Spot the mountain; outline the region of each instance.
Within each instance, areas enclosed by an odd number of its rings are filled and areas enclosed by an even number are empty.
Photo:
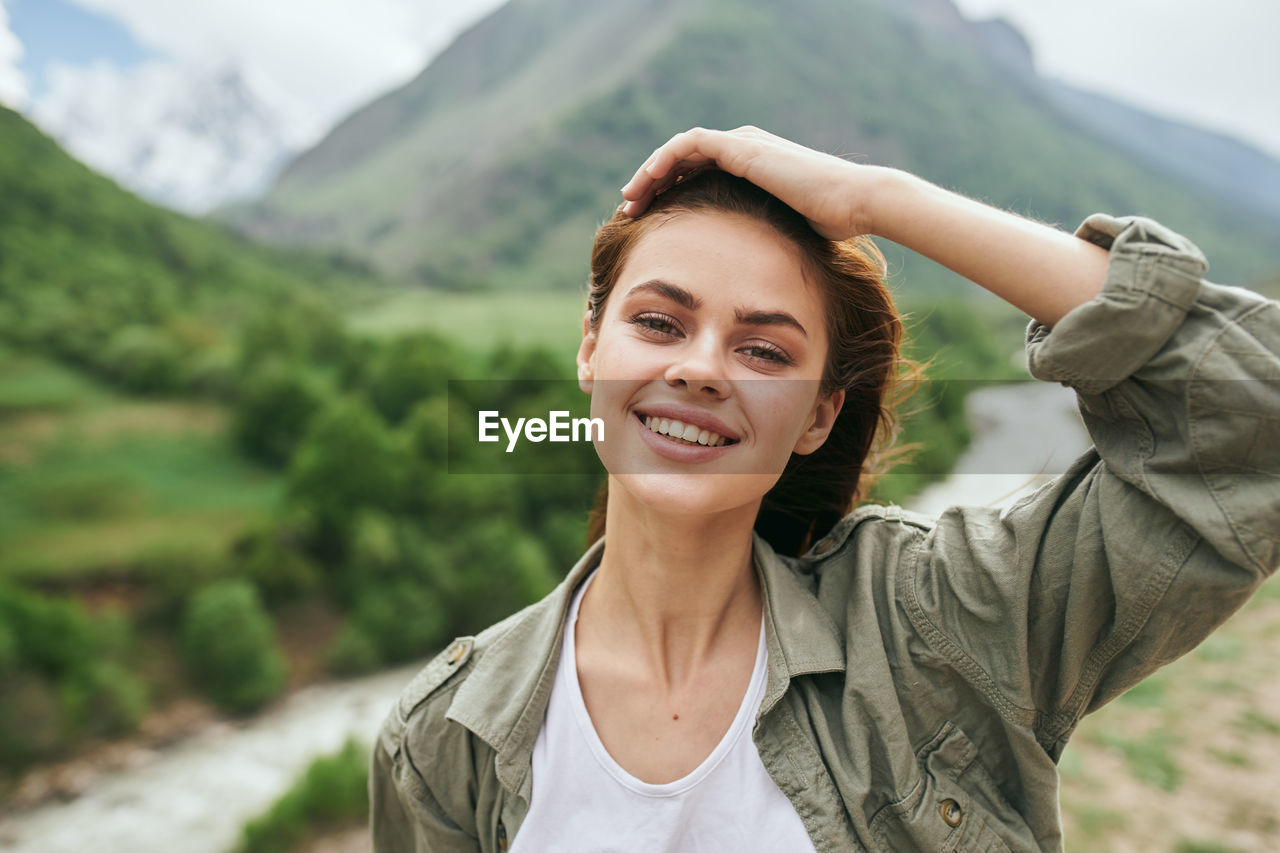
[[[353,114],[319,144],[292,161],[263,200],[225,212],[242,230],[269,240],[340,246],[392,274],[440,287],[576,287],[583,281],[591,233],[620,200],[616,190],[655,146],[687,126],[759,126],[822,150],[908,169],[945,186],[1070,229],[1095,210],[1153,215],[1200,243],[1220,279],[1249,284],[1275,267],[1270,247],[1277,223],[1223,195],[1228,189],[1172,173],[1137,144],[1121,145],[1065,103],[1060,90],[1037,76],[1029,50],[1008,24],[967,22],[949,0],[653,0],[611,4],[577,0],[512,0],[463,34],[413,81]],[[954,287],[938,270],[908,258],[909,279]]]
[[[221,225],[193,219],[147,203],[75,160],[27,120],[9,109],[0,108],[0,309],[0,349],[9,345],[53,354],[104,376],[141,358],[169,373],[207,358],[211,365],[233,350],[238,334],[249,324],[306,311],[304,327],[319,333],[337,295],[379,284],[352,260],[308,251],[257,246]]]
[[[1132,153],[1143,161],[1212,193],[1235,201],[1280,227],[1280,162],[1257,149],[1228,136],[1170,120],[1101,96],[1060,83],[1050,82],[1047,87],[1055,103],[1111,143]]]
[[[219,205],[261,193],[297,151],[300,143],[289,135],[293,123],[285,110],[259,94],[257,89],[235,65],[190,69],[167,63],[154,63],[123,71],[106,66],[84,69],[63,69],[64,81],[55,74],[49,93],[34,103],[29,115],[79,159],[147,199],[187,213],[202,214]]]

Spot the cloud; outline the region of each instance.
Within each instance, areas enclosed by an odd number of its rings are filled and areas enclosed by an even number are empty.
[[[350,111],[415,75],[460,29],[499,5],[503,0],[270,0],[189,0],[180,4],[167,0],[71,0],[82,7],[115,17],[140,44],[172,58],[178,65],[232,63],[253,80],[256,91],[281,104],[291,102],[298,115],[295,134],[308,143],[316,139]]]
[[[29,95],[27,79],[19,64],[23,55],[23,45],[10,28],[7,11],[3,2],[0,2],[0,103],[18,110],[24,109],[29,101]]]
[[[235,67],[178,67],[169,60],[145,62],[125,70],[104,61],[81,67],[55,63],[47,70],[48,89],[32,106],[32,118],[79,159],[145,197],[185,212],[200,214],[221,203],[257,193],[296,148],[287,135],[287,119],[263,101]]]

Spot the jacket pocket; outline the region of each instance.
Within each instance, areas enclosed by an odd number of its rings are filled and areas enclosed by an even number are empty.
[[[1002,795],[996,782],[977,760],[977,750],[961,729],[948,720],[929,742],[916,753],[920,776],[909,794],[879,810],[869,826],[878,850],[888,853],[904,853],[908,851],[983,853],[1030,853],[1041,850],[1022,817]]]

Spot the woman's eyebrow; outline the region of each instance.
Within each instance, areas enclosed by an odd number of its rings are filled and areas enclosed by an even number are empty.
[[[659,279],[654,279],[637,284],[626,293],[627,298],[642,292],[651,291],[679,304],[689,310],[697,310],[703,305],[702,301],[686,289],[672,283]]]
[[[641,292],[654,292],[692,311],[699,309],[703,303],[700,299],[683,287],[660,279],[654,279],[637,284],[627,292],[626,299]],[[738,324],[763,326],[774,325],[786,325],[794,328],[807,338],[807,331],[791,314],[781,311],[750,310],[739,306],[734,308],[735,320]]]

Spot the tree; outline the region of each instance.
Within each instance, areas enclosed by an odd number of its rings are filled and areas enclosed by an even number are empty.
[[[277,694],[284,685],[287,673],[286,664],[277,647],[271,620],[260,602],[256,589],[246,581],[234,579],[215,582],[197,592],[189,603],[183,624],[182,645],[185,659],[192,673],[215,702],[234,712],[248,711],[257,708]]]

